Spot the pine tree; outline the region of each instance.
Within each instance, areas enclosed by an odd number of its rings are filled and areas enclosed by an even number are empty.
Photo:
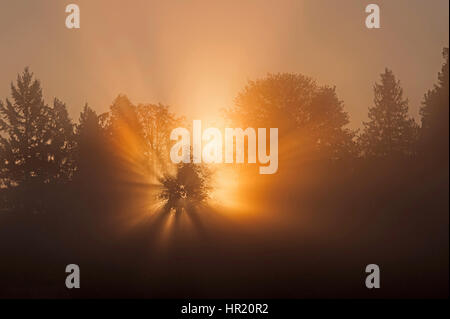
[[[41,86],[39,81],[35,79],[29,69],[25,68],[24,72],[18,75],[16,85],[11,84],[12,101],[6,98],[6,103],[0,102],[0,178],[5,186],[16,186],[21,184],[38,183],[45,183],[70,179],[73,168],[73,163],[71,159],[71,151],[73,144],[73,127],[68,116],[65,105],[56,98],[52,107],[47,106],[43,99]]]
[[[360,137],[360,145],[365,156],[373,157],[408,156],[414,154],[416,140],[418,127],[414,120],[408,116],[408,100],[403,97],[403,90],[400,85],[400,81],[396,80],[395,76],[391,70],[385,68],[385,72],[381,76],[381,83],[376,83],[374,87],[374,106],[369,108],[369,121],[363,123],[364,127],[363,133]]]
[[[0,103],[0,130],[2,134],[0,141],[1,153],[1,178],[6,185],[16,185],[34,179],[44,180],[46,178],[44,171],[48,167],[49,159],[49,144],[51,139],[50,124],[48,120],[51,110],[44,102],[42,95],[42,90],[38,80],[33,79],[33,74],[26,67],[24,72],[17,77],[17,85],[11,84],[12,102],[7,98],[5,103]]]
[[[443,54],[445,61],[438,75],[438,82],[432,90],[430,90],[425,94],[420,113],[422,117],[421,140],[422,151],[441,154],[448,160],[449,130],[449,49],[444,47]]]
[[[95,111],[86,103],[83,108],[83,111],[80,113],[79,122],[77,126],[77,134],[82,137],[91,135],[91,131],[93,133],[98,133],[98,132],[101,128],[100,126],[98,117]]]
[[[94,178],[102,167],[101,160],[104,153],[104,143],[102,129],[100,125],[99,118],[94,110],[86,103],[81,114],[80,112],[79,122],[76,127],[76,158],[78,175],[83,174],[82,178],[88,178],[86,177]]]
[[[54,101],[53,106],[50,113],[51,133],[52,134],[50,147],[51,157],[51,164],[53,171],[49,177],[55,181],[62,182],[66,182],[70,181],[76,168],[75,158],[73,153],[76,146],[75,141],[75,137],[74,126],[69,117],[66,106],[63,102],[55,98]]]
[[[81,211],[86,212],[95,212],[102,209],[102,204],[106,198],[110,197],[110,188],[113,184],[113,177],[118,171],[113,167],[112,154],[109,149],[109,145],[105,130],[101,127],[100,118],[92,108],[86,104],[80,114],[79,121],[76,127],[76,145],[75,154],[77,165],[77,169],[74,180],[82,207]]]

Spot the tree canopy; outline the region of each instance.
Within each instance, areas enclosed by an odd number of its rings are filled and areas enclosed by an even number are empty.
[[[325,86],[319,86],[312,78],[299,74],[282,73],[278,74],[269,74],[264,78],[254,81],[249,81],[245,88],[237,95],[234,105],[225,111],[225,117],[238,127],[275,127],[279,129],[279,135],[281,139],[287,136],[295,136],[303,146],[308,145],[308,151],[318,154],[322,158],[334,159],[342,158],[355,153],[354,132],[346,127],[349,122],[349,115],[345,112],[343,102],[338,98],[335,87]]]

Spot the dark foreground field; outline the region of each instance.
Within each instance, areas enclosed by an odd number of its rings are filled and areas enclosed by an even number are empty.
[[[127,195],[127,200],[115,205],[113,195],[109,200],[95,205],[96,214],[86,214],[92,206],[74,205],[71,210],[46,213],[3,212],[0,216],[0,297],[61,298],[107,297],[124,298],[196,297],[203,298],[231,297],[310,298],[363,298],[448,297],[449,268],[448,167],[432,177],[416,167],[414,176],[405,179],[400,168],[395,167],[385,171],[390,181],[375,171],[370,172],[372,183],[360,184],[361,174],[356,178],[343,174],[336,178],[325,173],[321,182],[291,185],[282,179],[271,181],[271,190],[255,190],[247,199],[262,208],[253,215],[234,214],[226,209],[206,206],[190,208],[178,214],[160,209],[153,213],[147,212],[140,196]],[[79,264],[81,271],[81,289],[68,290],[65,286],[65,266],[71,263]],[[381,271],[381,289],[370,290],[365,287],[365,266],[372,263],[379,264]],[[119,227],[127,221],[112,218],[119,210],[129,212],[142,210],[142,217],[131,227]]]

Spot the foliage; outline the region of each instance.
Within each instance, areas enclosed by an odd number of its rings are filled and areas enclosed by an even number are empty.
[[[159,179],[162,186],[162,189],[158,197],[161,199],[166,201],[166,209],[170,209],[174,208],[178,211],[187,204],[197,204],[205,201],[209,198],[211,172],[203,165],[191,163],[183,163],[179,164],[175,175],[165,175]]]
[[[369,157],[410,156],[415,154],[414,148],[417,141],[418,131],[418,127],[414,120],[408,114],[408,100],[403,97],[403,89],[391,70],[385,68],[385,72],[381,76],[381,83],[376,83],[374,87],[374,106],[369,108],[369,121],[363,123],[364,127],[363,133],[360,137],[360,143],[364,155]]]
[[[322,158],[335,159],[347,157],[356,153],[356,146],[353,140],[355,132],[345,127],[349,122],[348,114],[344,110],[343,102],[338,99],[335,87],[320,86],[312,79],[300,74],[283,73],[279,74],[269,74],[265,78],[254,81],[249,81],[247,85],[238,95],[233,106],[225,111],[225,117],[238,127],[278,127],[280,138],[294,135],[301,143],[298,148],[307,148],[310,152],[315,153]]]
[[[53,182],[68,182],[73,174],[74,166],[72,152],[74,145],[74,138],[73,125],[69,119],[65,104],[58,100],[54,100],[53,106],[48,106],[43,100],[40,82],[34,78],[29,69],[25,68],[24,72],[18,76],[16,85],[11,84],[12,101],[6,98],[6,103],[0,102],[0,178],[5,186],[16,186],[23,183],[42,182],[46,183]]]
[[[421,147],[424,152],[429,152],[433,157],[437,154],[448,162],[449,132],[449,49],[445,48],[443,51],[444,63],[438,75],[438,82],[434,87],[425,94],[420,113],[422,117],[421,140]]]

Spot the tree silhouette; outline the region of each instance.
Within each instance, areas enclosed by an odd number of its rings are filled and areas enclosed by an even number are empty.
[[[84,107],[82,112],[80,113],[79,122],[77,125],[77,134],[81,140],[89,137],[90,136],[98,134],[101,129],[97,113],[86,103]]]
[[[368,157],[385,157],[403,155],[410,155],[414,154],[414,148],[417,138],[418,128],[415,122],[408,114],[408,100],[403,98],[403,90],[394,75],[392,71],[386,68],[385,71],[381,76],[381,83],[376,83],[374,87],[374,106],[369,108],[369,121],[363,123],[364,127],[364,131],[360,137],[360,143],[364,155]]]
[[[99,121],[105,133],[106,139],[105,143],[108,145],[110,154],[110,162],[114,162],[115,168],[112,172],[114,179],[140,180],[142,176],[149,173],[149,169],[147,159],[145,155],[146,145],[143,129],[140,121],[136,106],[124,95],[119,95],[113,102],[110,107],[110,111],[99,116]]]
[[[305,149],[307,143],[309,153],[320,154],[321,158],[335,159],[344,157],[355,153],[354,132],[344,127],[349,123],[349,116],[344,110],[343,102],[339,100],[334,87],[318,86],[314,80],[300,74],[281,73],[283,74],[269,74],[265,78],[249,82],[245,88],[237,95],[234,106],[225,111],[225,116],[238,127],[279,127],[279,136],[282,138],[293,133],[302,141],[304,147],[297,147]]]
[[[170,132],[175,128],[182,125],[183,119],[175,116],[175,114],[171,113],[168,106],[151,104],[141,104],[137,106],[137,112],[140,124],[142,129],[145,146],[144,153],[151,168],[152,172],[167,172],[171,164],[169,157],[170,151]]]
[[[52,132],[52,136],[50,144],[50,150],[52,158],[52,164],[53,171],[51,175],[54,181],[63,182],[67,182],[71,180],[76,168],[76,164],[74,156],[74,150],[76,146],[74,127],[69,117],[66,106],[63,102],[55,98],[51,111],[51,115],[50,123]]]
[[[6,98],[6,103],[0,102],[0,130],[2,134],[0,138],[1,158],[1,180],[5,186],[16,186],[22,184],[61,181],[69,181],[73,171],[73,162],[71,158],[71,150],[73,146],[73,126],[68,116],[65,105],[55,98],[52,108],[45,104],[42,95],[42,91],[39,80],[34,79],[29,69],[25,68],[24,72],[17,77],[17,85],[11,84],[12,101]]]
[[[344,110],[344,106],[342,101],[338,99],[336,92],[335,87],[324,86],[319,88],[308,106],[308,119],[304,126],[303,131],[307,131],[315,146],[315,150],[321,154],[320,158],[339,159],[352,157],[357,155],[357,147],[354,141],[355,132],[345,127],[349,122],[349,116]]]
[[[420,112],[422,118],[421,141],[422,150],[426,152],[432,152],[433,155],[438,155],[447,159],[448,163],[449,129],[449,49],[445,47],[443,51],[444,63],[438,75],[438,82],[431,91],[430,89],[425,95]]]
[[[174,208],[178,212],[180,212],[189,205],[198,204],[205,201],[209,197],[211,172],[207,168],[205,165],[191,163],[180,163],[177,167],[176,174],[174,175],[167,174],[160,178],[159,180],[162,186],[162,189],[158,197],[163,200],[165,200],[165,210],[169,211]]]
[[[101,173],[105,168],[105,159],[106,155],[104,150],[105,146],[105,142],[104,133],[99,121],[99,116],[86,103],[81,114],[80,112],[79,122],[76,127],[76,142],[77,147],[76,151],[77,171],[77,178],[87,181],[86,186],[92,186],[94,181],[98,182],[103,178]]]

